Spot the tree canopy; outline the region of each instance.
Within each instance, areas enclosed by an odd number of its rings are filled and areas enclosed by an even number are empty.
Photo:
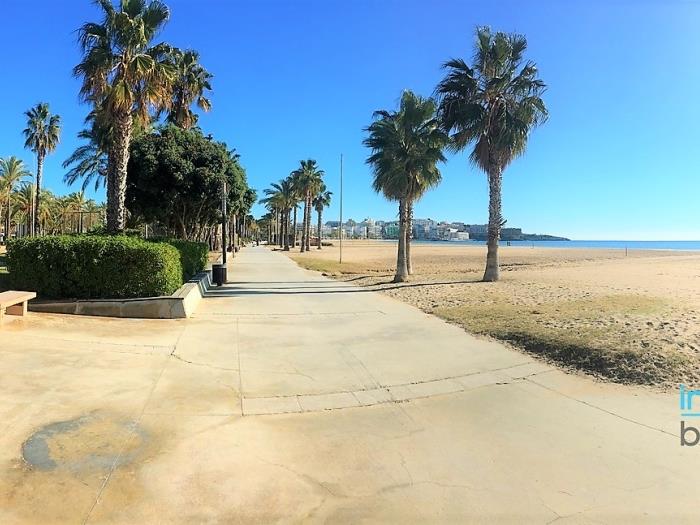
[[[188,130],[169,125],[148,134],[143,134],[132,143],[130,160],[128,165],[127,206],[133,221],[141,220],[161,226],[170,234],[185,239],[200,239],[207,228],[220,222],[223,181],[227,180],[228,206],[233,211],[248,212],[251,191],[247,184],[245,172],[238,160],[238,156],[223,143],[217,142],[196,128]]]

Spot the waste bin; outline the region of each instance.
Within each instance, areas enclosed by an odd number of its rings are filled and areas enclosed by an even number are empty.
[[[214,264],[212,267],[212,279],[214,283],[218,286],[222,286],[223,284],[227,282],[227,270],[226,265],[222,264]]]

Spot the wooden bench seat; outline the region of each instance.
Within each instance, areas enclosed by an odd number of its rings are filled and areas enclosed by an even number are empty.
[[[24,316],[27,312],[27,305],[28,301],[35,298],[36,292],[14,291],[0,292],[0,326],[2,325],[3,319],[5,314],[11,315]]]

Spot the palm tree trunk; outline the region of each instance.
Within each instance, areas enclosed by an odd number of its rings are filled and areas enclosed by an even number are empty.
[[[281,233],[281,216],[280,212],[277,208],[275,212],[276,214],[276,244],[281,247],[282,246]],[[241,223],[241,227],[242,229],[242,225]]]
[[[307,208],[308,210],[306,220],[306,232],[307,230],[306,239],[306,251],[310,251],[310,243],[311,225],[312,203],[312,199],[310,191],[307,197]]]
[[[305,194],[304,199],[304,206],[302,222],[302,233],[300,247],[300,252],[304,252],[306,249],[306,237],[307,233],[306,226],[306,220],[308,208],[308,203],[307,194]]]
[[[320,209],[319,208],[318,213],[317,231],[318,239],[318,245],[317,247],[320,251],[322,248],[321,234],[322,222],[322,210]]]
[[[408,274],[406,256],[406,222],[406,204],[403,199],[399,201],[399,235],[397,259],[397,267],[395,276],[393,282],[404,282],[408,280]]]
[[[499,269],[498,246],[502,221],[501,210],[501,195],[502,173],[498,168],[492,168],[489,172],[488,176],[489,182],[489,218],[487,238],[487,255],[486,268],[483,281],[488,282],[493,282],[499,280]]]
[[[290,216],[290,210],[284,210],[284,231],[285,229],[284,238],[284,251],[289,251],[290,247],[289,238],[290,238],[289,234]]]
[[[11,190],[8,188],[7,203],[5,235],[5,242],[6,245],[10,238],[11,218]]]
[[[296,248],[296,244],[297,238],[296,240],[297,220],[297,205],[295,202],[293,213],[293,242],[292,247]]]
[[[230,220],[229,229],[231,233],[231,237],[229,241],[231,248],[231,253],[233,259],[236,255],[235,245],[236,247],[236,213],[232,213]]]
[[[406,260],[407,272],[410,276],[412,273],[411,247],[412,233],[413,209],[413,201],[407,201],[406,208],[406,249],[405,247],[406,255]]]
[[[109,152],[108,165],[108,186],[109,192],[107,196],[107,230],[111,233],[123,232],[125,226],[126,212],[125,199],[127,176],[127,167],[130,154],[129,148],[131,140],[133,121],[131,113],[126,113],[114,116],[114,135],[112,145]]]
[[[43,176],[44,156],[43,154],[37,154],[37,172],[36,177],[35,198],[34,227],[35,235],[40,235],[41,229],[39,209],[40,211],[40,197],[42,180]]]

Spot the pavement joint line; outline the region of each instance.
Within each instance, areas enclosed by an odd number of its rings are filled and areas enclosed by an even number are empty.
[[[214,312],[210,313],[193,315],[191,318],[222,317],[237,317],[241,318],[252,317],[287,317],[310,316],[348,316],[380,314],[385,315],[389,315],[380,310],[371,310],[369,311],[347,312],[312,312],[290,313],[252,313],[250,314]]]
[[[282,414],[319,412],[337,410],[349,408],[360,408],[381,405],[406,403],[418,399],[424,399],[472,391],[486,387],[513,384],[525,382],[526,378],[511,379],[506,381],[496,381],[472,387],[467,387],[458,383],[454,379],[474,376],[511,368],[506,366],[505,368],[440,379],[421,382],[399,384],[386,387],[370,388],[321,393],[274,396],[249,397],[241,396],[241,403],[242,407],[245,400],[256,400],[295,399],[299,410],[288,410],[277,412],[264,412],[254,413],[242,411],[243,416],[281,415]],[[394,388],[409,387],[413,385],[436,383],[451,381],[459,388],[443,392],[430,393],[423,395],[413,395],[403,398],[396,398],[390,389]],[[337,394],[350,394],[357,401],[357,405],[332,406],[316,409],[304,409],[301,403],[301,399],[335,395]],[[389,399],[385,399],[364,403],[357,397],[357,393],[374,391],[375,390],[384,390],[389,395]]]
[[[241,416],[244,417],[243,403],[244,395],[243,388],[243,384],[241,364],[240,342],[239,329],[239,321],[240,320],[236,319],[236,334],[235,345],[237,356],[239,372],[239,394],[240,399],[239,400]]]
[[[99,501],[111,478],[126,448],[134,437],[137,428],[141,421],[152,398],[156,388],[162,377],[170,359],[165,359],[159,374],[152,386],[146,399],[139,415],[123,443],[98,491],[94,501],[83,521],[83,525],[86,525]],[[185,331],[186,326],[184,324],[177,337],[171,353],[168,357],[172,356],[175,351],[180,340]]]
[[[161,350],[172,350],[175,346],[175,344],[171,345],[158,345],[138,343],[127,343],[107,342],[88,340],[81,340],[61,338],[49,337],[38,335],[32,335],[32,339],[42,339],[50,341],[57,341],[71,343],[75,343],[91,345],[110,346],[132,347],[156,349]],[[131,353],[138,354],[138,352],[121,352],[124,353]]]
[[[621,415],[594,404],[578,398],[571,396],[560,391],[537,382],[532,379],[533,376],[528,376],[520,379],[521,381],[525,381],[551,392],[594,409],[602,412],[619,419],[675,438],[678,439],[679,435],[644,423]]]
[[[427,384],[460,379],[507,370],[523,365],[521,364],[504,367],[474,372],[426,380],[392,384],[385,384],[377,383],[377,386],[361,388],[308,393],[302,393],[253,396],[245,396],[245,399],[255,400],[260,399],[274,399],[310,396],[320,396],[360,392],[368,392],[374,390],[387,390],[391,388],[410,387],[410,386]],[[536,375],[557,371],[555,370],[542,371],[523,378],[513,378],[500,382],[495,382],[491,384],[507,384]]]
[[[177,354],[173,352],[169,355],[179,361],[187,364],[225,371],[239,372],[239,369],[233,368],[222,367],[205,363],[187,360]]]

